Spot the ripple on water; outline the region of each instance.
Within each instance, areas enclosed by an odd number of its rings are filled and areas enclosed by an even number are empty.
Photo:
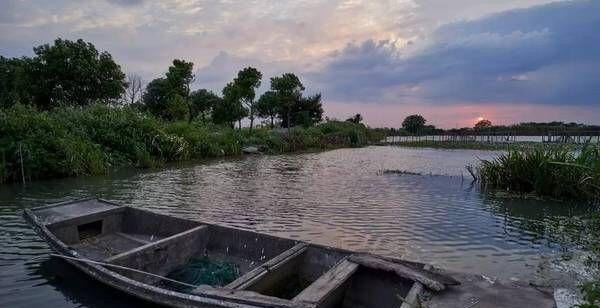
[[[27,261],[48,252],[47,247],[24,222],[19,213],[20,208],[93,195],[162,213],[350,249],[403,257],[463,271],[481,272],[491,276],[528,278],[535,274],[541,259],[553,255],[560,245],[539,226],[575,214],[576,210],[560,205],[530,201],[511,201],[489,198],[479,193],[464,174],[464,166],[482,158],[491,158],[497,153],[484,151],[457,151],[384,147],[371,147],[359,149],[344,149],[327,152],[280,156],[252,156],[243,159],[215,161],[207,164],[174,167],[163,170],[140,173],[123,172],[106,177],[70,179],[33,183],[24,190],[16,186],[0,186],[0,307],[30,306],[37,302],[53,303],[57,306],[71,306],[104,307],[94,296],[56,277],[49,262]],[[427,174],[422,176],[379,173],[386,168]],[[119,306],[119,301],[110,306]]]

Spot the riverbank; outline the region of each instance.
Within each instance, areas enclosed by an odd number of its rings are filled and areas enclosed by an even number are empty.
[[[486,150],[496,151],[525,150],[529,150],[539,148],[566,148],[575,149],[583,147],[583,144],[574,144],[552,143],[530,142],[525,141],[521,142],[501,143],[502,142],[496,143],[476,141],[469,142],[439,141],[424,140],[420,141],[410,141],[394,143],[393,146],[421,148],[446,149]]]
[[[96,105],[80,108],[66,107],[48,111],[39,111],[31,107],[17,105],[0,111],[0,182],[26,182],[38,179],[90,175],[100,175],[114,169],[131,166],[141,168],[155,167],[171,162],[241,155],[244,147],[251,146],[265,153],[272,154],[302,151],[364,146],[380,138],[377,133],[363,125],[348,122],[330,121],[310,127],[294,127],[289,133],[284,129],[271,130],[266,128],[236,129],[194,121],[167,122],[130,107],[116,108],[103,105]]]

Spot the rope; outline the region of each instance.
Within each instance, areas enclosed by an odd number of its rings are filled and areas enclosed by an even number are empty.
[[[58,254],[50,254],[50,256],[76,261],[93,264],[120,269],[150,276],[157,278],[174,283],[182,285],[187,287],[196,288],[197,286],[168,278],[166,277],[143,271],[135,269],[108,263],[100,262],[87,259],[79,258],[72,257]]]

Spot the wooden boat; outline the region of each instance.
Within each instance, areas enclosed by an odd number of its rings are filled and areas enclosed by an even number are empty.
[[[92,278],[119,290],[148,301],[172,307],[282,307],[354,307],[403,308],[416,307],[418,298],[426,292],[434,299],[440,297],[441,301],[430,301],[431,306],[446,307],[450,300],[464,307],[459,298],[469,295],[469,288],[463,290],[456,279],[440,273],[423,264],[338,249],[242,230],[167,216],[136,208],[123,206],[99,199],[86,199],[61,203],[25,210],[24,216],[55,252],[54,256],[62,258]],[[232,281],[224,282],[220,285],[195,285],[169,278],[169,273],[185,267],[192,259],[203,258],[234,265],[237,274]],[[535,295],[532,299],[538,307],[545,307],[539,300]],[[498,290],[494,289],[490,293],[497,297]],[[509,303],[506,307],[517,307]]]

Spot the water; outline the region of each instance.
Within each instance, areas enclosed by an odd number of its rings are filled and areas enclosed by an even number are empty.
[[[59,201],[93,195],[125,204],[167,214],[340,247],[427,262],[453,270],[481,273],[502,278],[527,279],[538,278],[544,266],[568,249],[549,227],[569,217],[581,215],[587,210],[581,206],[547,202],[489,198],[472,185],[464,167],[480,158],[492,158],[499,153],[487,151],[420,149],[396,147],[369,147],[357,149],[343,149],[326,152],[275,156],[251,156],[240,159],[219,160],[195,165],[172,166],[163,170],[145,171],[125,171],[103,177],[52,180],[28,184],[26,188],[16,185],[0,185],[0,307],[29,307],[38,304],[54,307],[129,307],[139,305],[137,301],[89,280],[62,262],[44,257],[49,252],[45,243],[38,238],[20,216],[21,209]],[[380,171],[387,169],[403,170],[423,174],[419,175],[384,174]]]

